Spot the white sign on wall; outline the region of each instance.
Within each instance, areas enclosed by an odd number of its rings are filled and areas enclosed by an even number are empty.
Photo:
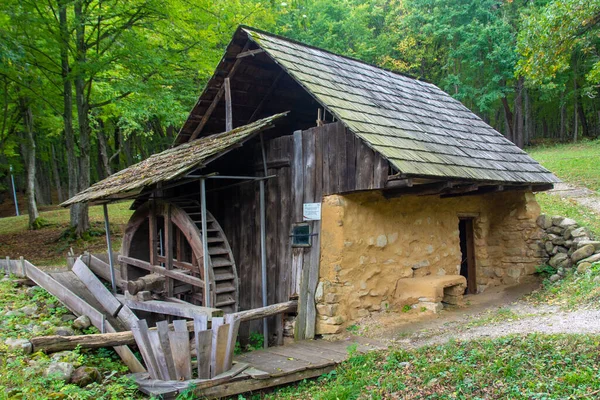
[[[303,221],[307,221],[320,220],[321,218],[321,203],[304,203],[303,206]]]

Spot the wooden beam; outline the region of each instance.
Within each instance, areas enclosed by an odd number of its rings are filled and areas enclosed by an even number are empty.
[[[265,51],[262,49],[253,49],[255,50],[250,50],[239,53],[236,57],[238,59],[243,58],[249,56],[255,56],[255,55],[263,53]]]
[[[193,285],[193,286],[204,287],[205,282],[201,279],[191,276],[185,274],[185,273],[174,270],[167,270],[167,269],[157,265],[152,265],[147,262],[130,257],[124,256],[119,256],[119,260],[121,263],[133,265],[133,266],[144,269],[148,271],[169,277]]]
[[[416,185],[411,187],[400,188],[387,190],[384,190],[383,193],[386,198],[394,198],[403,196],[408,195],[415,195],[419,196],[440,194],[446,190],[453,187],[457,183],[450,181],[445,181],[441,182],[437,182],[429,184]]]
[[[287,302],[274,304],[264,307],[242,311],[235,313],[231,314],[235,319],[239,319],[241,322],[255,320],[287,312],[291,312],[297,310],[298,304],[298,300],[292,300]]]
[[[413,187],[413,180],[410,178],[407,178],[403,179],[388,179],[388,180],[385,185],[385,188],[388,189],[404,188]]]
[[[223,96],[224,92],[223,84],[219,89],[212,102],[204,114],[200,122],[191,135],[188,141],[191,141],[195,139],[199,136],[214,110],[220,101]],[[236,60],[229,73],[227,77],[232,78],[243,58],[241,58]],[[250,42],[248,41],[243,48],[242,53],[246,51],[249,46]]]
[[[157,230],[156,205],[154,201],[155,200],[151,200],[150,207],[150,211],[148,215],[149,229],[149,254],[150,264],[154,265],[157,264],[157,247],[158,243]]]
[[[223,88],[224,86],[225,104],[226,126],[226,131],[230,131],[233,129],[232,112],[231,86],[230,79],[229,77],[225,78]]]
[[[171,203],[165,204],[164,219],[164,233],[165,241],[164,245],[165,263],[165,268],[170,271],[173,269],[173,225],[171,219]],[[172,297],[174,285],[173,284],[173,279],[169,277],[166,277],[166,287],[167,297]]]
[[[202,315],[206,315],[209,320],[224,314],[221,310],[214,308],[203,307],[190,304],[184,304],[154,300],[144,301],[140,301],[130,300],[123,297],[121,300],[123,304],[134,310],[145,311],[164,315],[168,315],[185,318],[194,318],[194,316]]]

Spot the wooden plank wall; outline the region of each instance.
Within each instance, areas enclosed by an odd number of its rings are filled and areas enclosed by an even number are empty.
[[[287,301],[292,294],[300,294],[301,282],[305,278],[304,295],[308,295],[305,306],[299,305],[299,314],[314,319],[314,309],[308,309],[306,305],[314,302],[314,290],[318,281],[319,237],[313,237],[313,248],[292,248],[290,242],[292,223],[302,222],[302,203],[320,202],[323,196],[331,194],[383,188],[387,179],[389,170],[388,162],[368,147],[340,123],[332,123],[266,141],[267,174],[278,176],[267,181],[266,204],[268,289],[268,304]],[[260,265],[260,240],[258,184],[249,183],[209,194],[209,208],[221,224],[232,248],[238,269],[240,288],[240,310],[262,307]],[[251,171],[239,171],[240,176],[249,173],[260,177],[264,174],[260,147],[256,148]],[[261,321],[251,321],[240,326],[240,337],[245,338],[252,332],[260,332]],[[314,330],[310,325],[301,327],[305,337],[310,337]],[[313,233],[319,233],[320,222],[310,222]],[[270,332],[275,332],[276,322],[274,317],[269,324]]]

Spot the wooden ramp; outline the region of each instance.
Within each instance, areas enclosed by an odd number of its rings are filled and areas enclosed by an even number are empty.
[[[141,391],[149,395],[161,396],[165,398],[174,398],[190,384],[195,386],[195,395],[202,398],[220,398],[255,391],[317,377],[332,370],[340,363],[349,358],[352,351],[363,353],[370,351],[388,348],[380,342],[374,340],[357,337],[350,337],[344,340],[335,341],[317,340],[306,340],[283,346],[271,347],[267,349],[254,351],[235,357],[233,370],[236,374],[229,374],[226,381],[215,379],[211,381],[201,380],[194,380],[186,382],[173,381],[171,383],[149,379],[148,374],[133,374]],[[236,366],[244,367],[236,370]]]

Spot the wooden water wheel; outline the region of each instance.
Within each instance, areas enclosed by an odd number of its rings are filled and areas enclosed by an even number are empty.
[[[122,243],[121,255],[164,266],[166,262],[166,230],[172,229],[173,237],[171,250],[173,255],[173,270],[184,273],[204,280],[201,210],[199,202],[186,199],[180,199],[167,202],[156,201],[145,203],[136,210],[129,220]],[[211,307],[222,309],[226,313],[238,311],[238,279],[235,263],[231,249],[223,230],[214,217],[207,210],[207,223],[210,294]],[[173,278],[173,296],[196,305],[204,305],[203,287],[194,286]],[[128,281],[136,280],[150,272],[128,264],[126,274]],[[170,219],[170,227],[164,222]]]

